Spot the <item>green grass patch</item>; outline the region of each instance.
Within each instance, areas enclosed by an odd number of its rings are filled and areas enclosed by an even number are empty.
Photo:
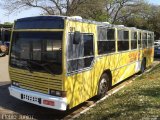
[[[131,119],[137,120],[142,119],[140,120],[160,119],[160,64],[153,69],[149,72],[143,75],[139,78],[134,81],[118,92],[106,99],[102,102],[98,104],[87,112],[79,117],[75,119],[79,120],[105,120],[109,119],[124,120],[133,120]]]

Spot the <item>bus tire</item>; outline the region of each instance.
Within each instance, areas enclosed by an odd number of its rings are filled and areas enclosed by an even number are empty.
[[[109,82],[110,78],[109,80],[109,75],[105,73],[103,74],[102,75],[99,81],[98,89],[97,96],[95,96],[99,99],[104,97],[108,91],[109,89]]]
[[[140,73],[144,73],[144,72],[146,68],[146,61],[147,60],[143,59],[141,65]]]

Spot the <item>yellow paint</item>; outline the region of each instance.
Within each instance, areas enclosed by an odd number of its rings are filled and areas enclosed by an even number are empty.
[[[97,93],[98,83],[101,76],[104,71],[108,69],[111,71],[112,75],[112,85],[114,85],[134,74],[136,73],[135,69],[136,67],[136,63],[138,60],[142,60],[142,55],[147,58],[147,66],[152,64],[153,60],[153,48],[151,48],[152,52],[144,54],[143,54],[145,50],[131,50],[123,52],[117,52],[113,54],[104,55],[100,57],[98,56],[97,43],[97,34],[96,30],[98,25],[85,23],[77,22],[67,21],[66,30],[71,32],[75,31],[79,31],[83,33],[93,33],[94,35],[94,40],[95,46],[94,44],[95,50],[95,62],[91,69],[87,71],[84,71],[80,73],[68,76],[66,74],[64,81],[64,90],[67,91],[67,100],[70,108],[74,107],[79,104],[96,95]],[[117,41],[117,31],[116,33],[116,43]],[[116,51],[117,49],[117,43],[116,45]],[[130,47],[131,49],[131,45],[130,43]],[[71,27],[72,29],[69,28]]]

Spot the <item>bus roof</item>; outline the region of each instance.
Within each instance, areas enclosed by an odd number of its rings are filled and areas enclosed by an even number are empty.
[[[100,25],[104,26],[107,25],[105,26],[110,26],[112,25],[107,22],[99,22],[91,20],[81,18],[80,16],[70,16],[72,17],[66,16],[61,16],[51,15],[49,16],[39,16],[29,17],[17,19],[15,22],[27,21],[40,20],[38,19],[44,20],[48,20],[46,19],[53,20],[51,19],[56,20],[65,20],[65,19],[78,22],[88,23]]]
[[[30,21],[39,20],[64,20],[66,19],[71,21],[80,22],[84,23],[95,24],[99,26],[106,27],[104,26],[109,27],[123,29],[134,30],[146,32],[151,32],[151,31],[139,29],[135,27],[129,27],[122,25],[114,25],[107,22],[99,22],[91,20],[85,19],[81,18],[83,17],[77,16],[67,16],[51,15],[47,15],[45,16],[39,16],[29,17],[18,19],[14,22],[18,22]]]

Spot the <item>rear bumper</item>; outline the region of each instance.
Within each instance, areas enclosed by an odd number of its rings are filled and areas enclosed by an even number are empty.
[[[9,90],[10,95],[16,98],[26,102],[38,105],[43,107],[50,108],[58,110],[62,110],[63,111],[67,109],[67,99],[65,98],[52,96],[50,95],[44,94],[37,92],[32,91],[20,88],[12,86],[11,87],[10,85]],[[52,104],[50,105],[46,105],[46,102],[44,101],[51,101]]]

